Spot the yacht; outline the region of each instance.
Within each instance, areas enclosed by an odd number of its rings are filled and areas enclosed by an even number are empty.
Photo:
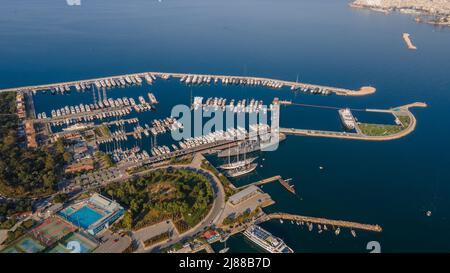
[[[338,111],[342,122],[346,129],[351,130],[355,129],[356,125],[355,120],[349,108],[344,108],[346,109],[341,109]]]
[[[259,226],[255,225],[252,225],[244,231],[244,235],[253,242],[265,250],[271,253],[293,253],[293,250],[286,245],[283,240],[273,235]]]
[[[245,175],[252,172],[256,169],[257,165],[256,163],[250,163],[252,164],[247,164],[237,168],[229,170],[224,174],[227,176],[233,178]]]

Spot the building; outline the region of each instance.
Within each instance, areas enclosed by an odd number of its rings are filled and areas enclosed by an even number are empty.
[[[220,238],[220,234],[217,232],[213,230],[207,230],[203,235],[203,237],[208,241],[206,242],[211,243]]]
[[[41,217],[47,218],[55,214],[63,208],[63,204],[61,203],[56,203],[44,209],[43,211],[39,213]]]
[[[21,92],[17,92],[16,99],[16,104],[17,114],[20,119],[24,119],[26,116],[26,112],[24,98],[24,94]]]
[[[108,228],[113,223],[123,215],[124,211],[123,207],[116,202],[101,195],[96,193],[89,198],[82,200],[67,207],[60,211],[59,215],[76,226],[90,234],[95,236],[96,235],[103,230]]]
[[[229,197],[228,202],[232,205],[234,206],[246,200],[259,193],[263,193],[262,192],[258,187],[254,185],[250,185],[241,191]]]

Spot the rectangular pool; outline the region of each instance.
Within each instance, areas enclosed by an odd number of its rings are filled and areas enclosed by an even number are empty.
[[[102,214],[87,206],[83,206],[83,207],[73,213],[69,215],[65,214],[64,216],[70,221],[77,226],[82,227],[80,228],[86,229],[94,223],[103,217],[103,214]]]

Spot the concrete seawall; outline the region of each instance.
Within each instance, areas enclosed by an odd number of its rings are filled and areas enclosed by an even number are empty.
[[[143,77],[147,75],[153,75],[156,77],[166,77],[181,78],[189,76],[194,76],[209,77],[221,79],[230,79],[262,81],[268,81],[278,83],[283,87],[296,88],[317,88],[326,89],[338,95],[349,96],[360,96],[372,94],[377,90],[373,87],[367,86],[362,87],[358,90],[354,90],[320,85],[280,80],[261,77],[239,76],[222,75],[202,74],[176,73],[152,72],[145,72],[141,73],[127,74],[90,79],[47,84],[9,88],[0,90],[0,92],[15,92],[19,91],[26,92],[35,92],[54,89],[59,86],[74,86],[82,83],[88,85],[94,84],[96,81],[121,78],[128,76]]]

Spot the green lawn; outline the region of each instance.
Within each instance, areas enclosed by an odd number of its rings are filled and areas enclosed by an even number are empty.
[[[410,120],[409,116],[398,116],[399,120],[402,122],[403,126],[395,125],[377,124],[361,123],[358,125],[362,132],[364,134],[368,136],[383,136],[396,134],[400,132],[409,126],[410,122]]]

